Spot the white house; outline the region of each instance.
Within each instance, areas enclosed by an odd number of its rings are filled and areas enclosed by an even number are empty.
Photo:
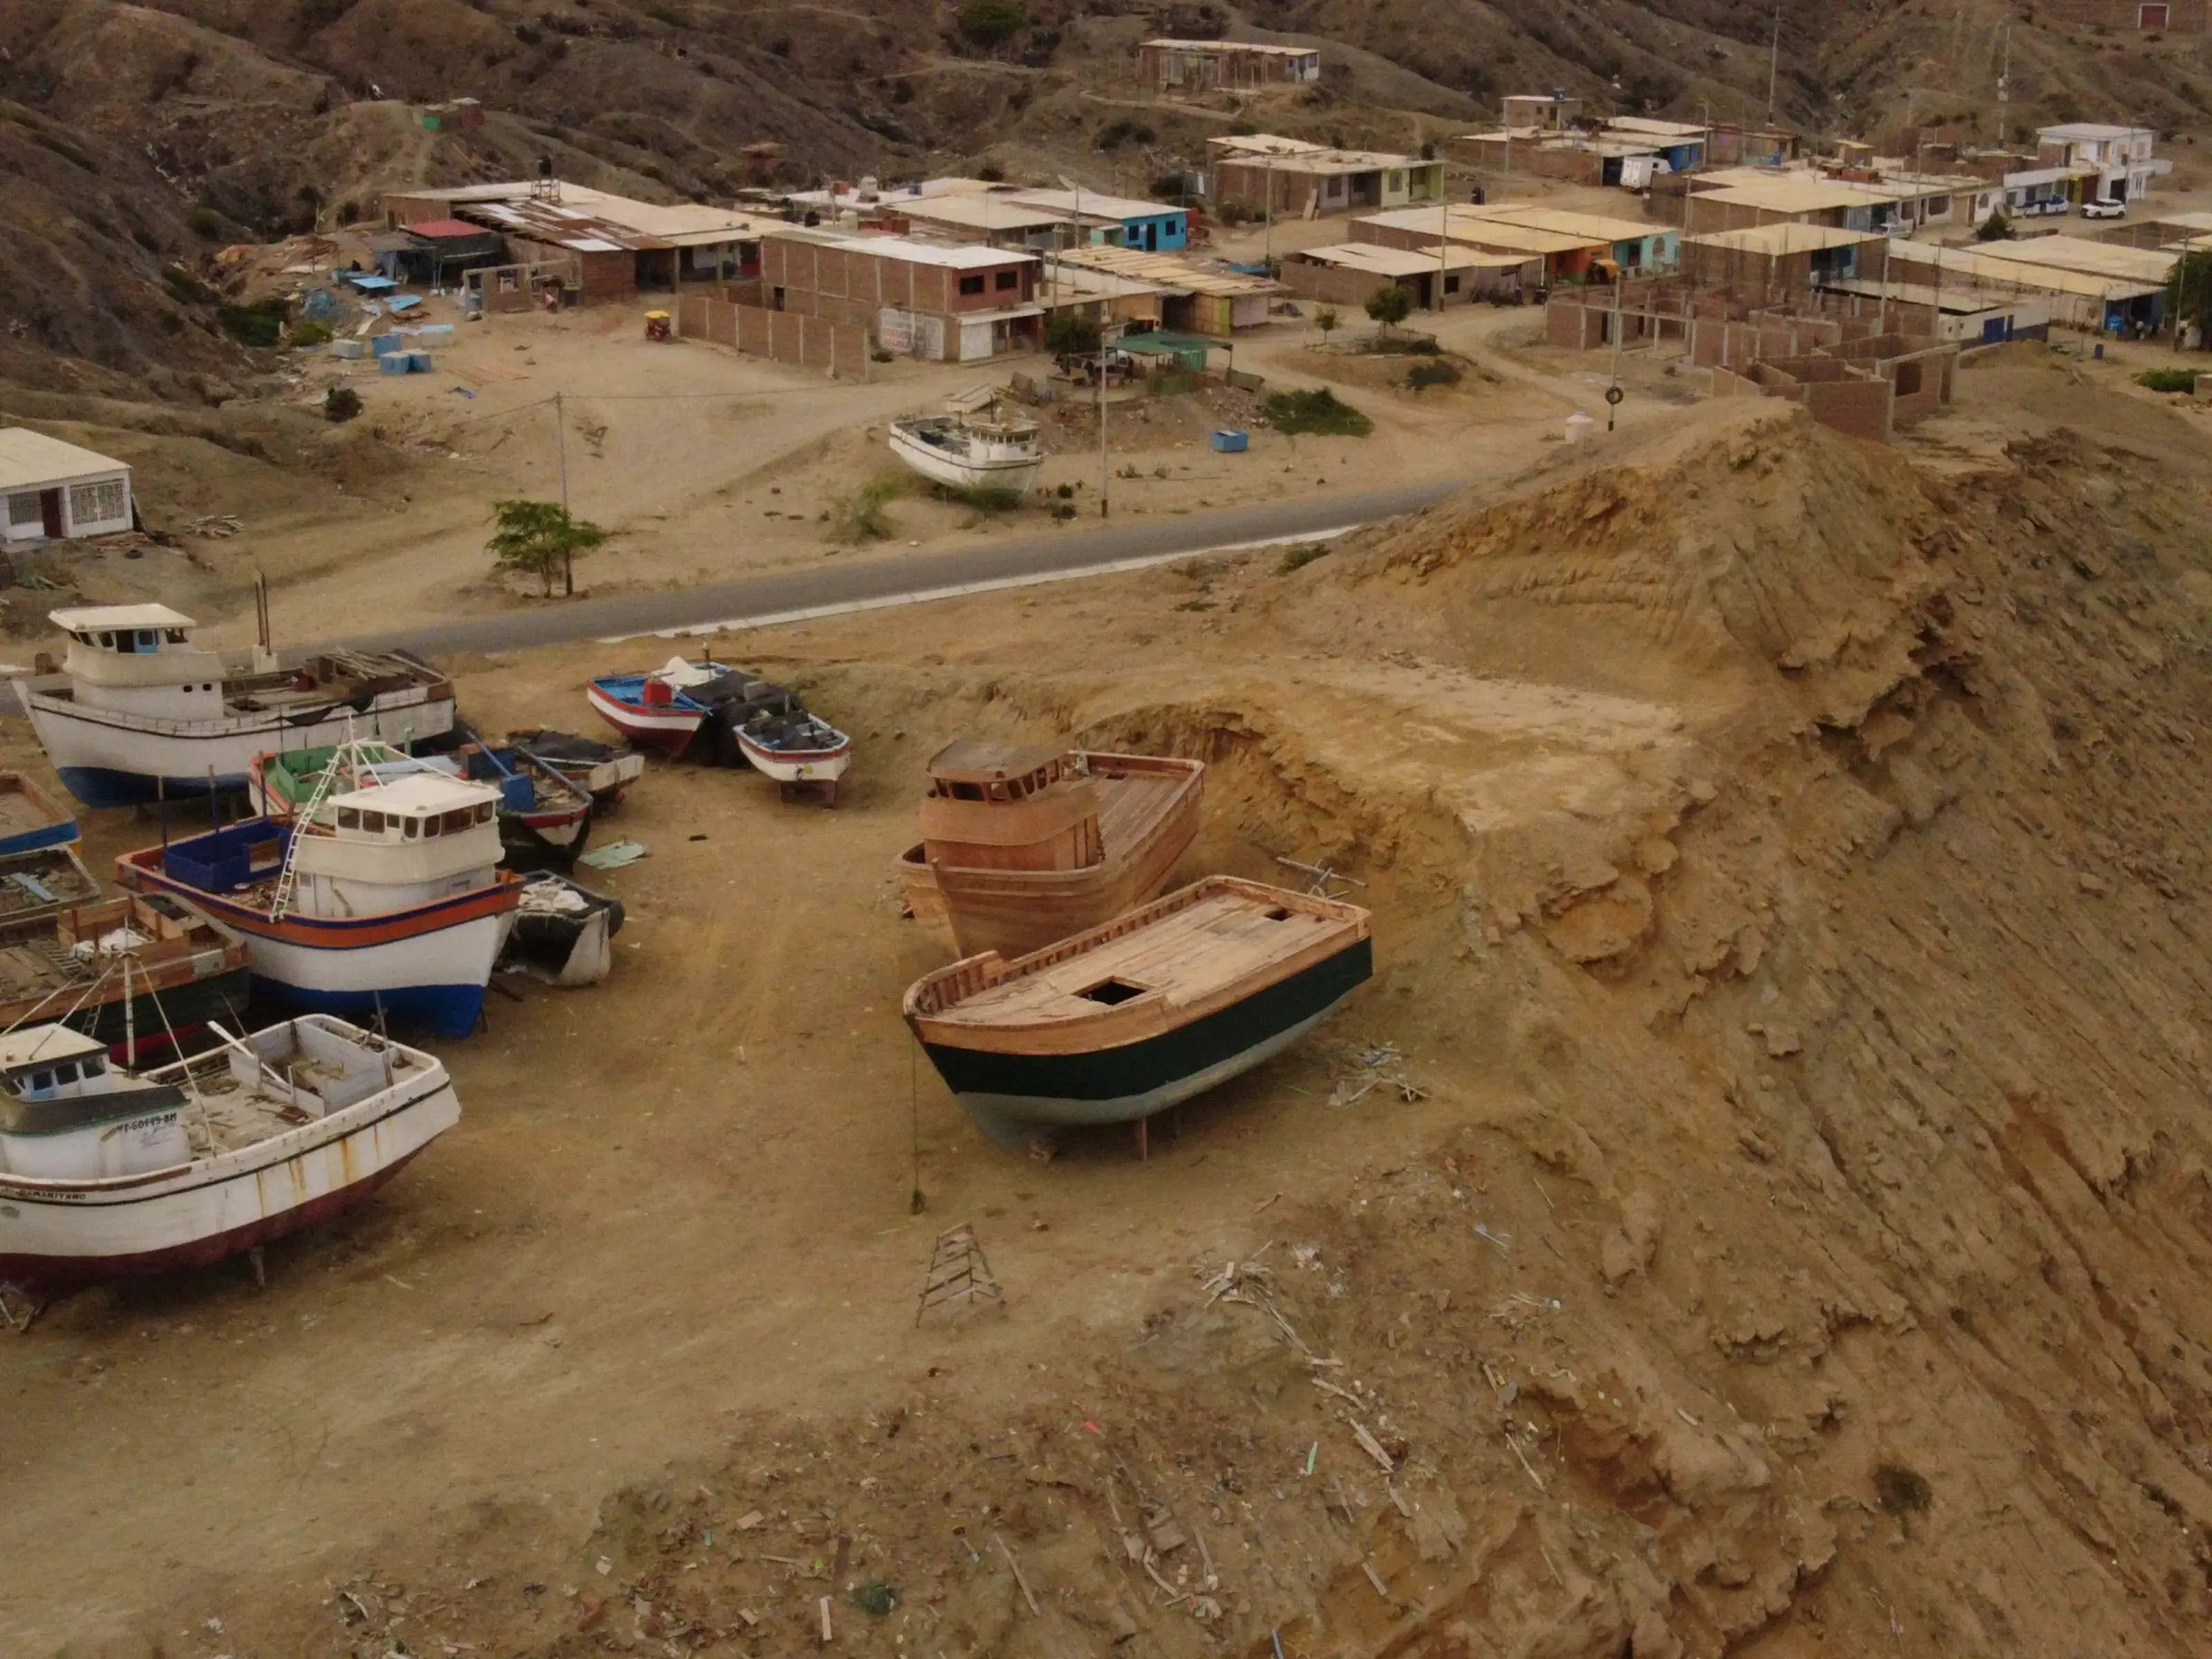
[[[2150,179],[2171,172],[2172,162],[2153,156],[2156,134],[2146,128],[2092,123],[2075,123],[2039,129],[2039,164],[2045,167],[2094,169],[2095,178],[2084,191],[2084,199],[2127,202],[2139,199],[2148,192]]]
[[[0,522],[0,544],[114,533],[132,528],[130,469],[125,464],[27,428],[0,428],[0,495],[7,502],[3,522]]]

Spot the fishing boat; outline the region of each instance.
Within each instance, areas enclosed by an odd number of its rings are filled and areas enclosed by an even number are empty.
[[[319,653],[294,668],[278,668],[264,651],[252,671],[234,671],[216,653],[193,644],[194,620],[161,605],[57,610],[49,617],[70,639],[61,672],[15,679],[15,691],[64,787],[86,806],[107,807],[245,788],[250,763],[262,752],[331,744],[355,733],[398,743],[441,739],[454,725],[454,693],[450,681],[437,671],[404,655],[345,651]]]
[[[920,476],[954,489],[1018,496],[1027,494],[1040,475],[1044,459],[1036,422],[992,397],[973,409],[957,406],[966,399],[955,399],[947,412],[896,419],[890,423],[888,443],[893,453]]]
[[[627,746],[617,747],[574,734],[544,728],[510,733],[505,741],[590,793],[596,807],[603,811],[617,806],[629,787],[642,775],[646,758],[641,751]]]
[[[132,1064],[195,1037],[211,1022],[241,1020],[250,997],[249,962],[245,939],[195,907],[167,893],[129,894],[76,905],[47,919],[42,927],[11,927],[0,940],[0,1030],[36,1023],[64,1024],[106,1044],[118,1058]]]
[[[910,914],[942,928],[963,954],[991,950],[1015,957],[1108,920],[1160,891],[1199,830],[1203,799],[1204,763],[1189,760],[1054,749],[961,739],[943,748],[928,763],[929,787],[919,813],[923,839],[902,855],[897,864]]]
[[[496,867],[501,854],[497,792],[484,784],[423,771],[348,787],[342,770],[288,820],[261,817],[120,857],[118,879],[133,891],[167,891],[201,908],[246,937],[256,987],[298,1007],[404,1020],[441,1036],[465,1036],[479,1021],[485,987],[518,903],[522,878]]]
[[[738,668],[706,660],[695,663],[678,656],[654,672],[596,677],[587,685],[587,699],[596,713],[635,746],[672,758],[686,757],[714,764],[732,764],[739,757],[732,734],[735,729],[761,714],[788,714],[799,706],[792,693]]]
[[[498,820],[507,862],[571,861],[587,842],[592,804],[588,794],[549,767],[514,750],[470,743],[444,755],[411,756],[388,744],[358,738],[350,744],[258,756],[248,770],[248,798],[260,816],[289,820],[315,790],[324,772],[342,754],[343,782],[354,788],[414,775],[471,778],[499,791]]]
[[[826,787],[830,800],[834,804],[837,782],[849,769],[852,759],[851,738],[816,716],[801,711],[785,714],[761,714],[736,730],[735,738],[742,755],[756,769],[785,785],[805,783]]]
[[[1019,1146],[1060,1127],[1137,1121],[1230,1079],[1292,1045],[1372,974],[1369,912],[1339,902],[1217,875],[1048,947],[1008,962],[994,951],[972,956],[919,980],[905,994],[902,1012],[934,1066],[976,1125],[1000,1145]]]
[[[49,926],[56,917],[101,897],[100,884],[83,863],[76,846],[70,843],[0,856],[0,939]]]
[[[0,769],[0,857],[78,843],[81,831],[73,813],[62,808],[48,793],[20,772]]]
[[[621,900],[597,892],[564,877],[545,874],[531,878],[523,889],[514,925],[503,951],[501,963],[564,989],[601,982],[612,967],[611,944],[626,918]]]
[[[117,1070],[99,1042],[56,1024],[24,1027],[0,1038],[0,1283],[32,1304],[84,1285],[210,1265],[327,1218],[365,1200],[459,1120],[459,1106],[445,1066],[433,1055],[322,1014],[309,1014],[223,1042],[210,1054],[145,1071]]]

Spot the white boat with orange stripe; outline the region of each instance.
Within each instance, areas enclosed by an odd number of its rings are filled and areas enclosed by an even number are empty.
[[[258,817],[118,858],[118,880],[128,889],[177,893],[246,936],[256,985],[294,1006],[343,1015],[389,1016],[443,1036],[465,1036],[477,1023],[489,977],[520,902],[521,878],[495,868],[501,851],[497,820],[498,792],[485,784],[432,774],[411,774],[365,787],[333,790],[289,822]]]

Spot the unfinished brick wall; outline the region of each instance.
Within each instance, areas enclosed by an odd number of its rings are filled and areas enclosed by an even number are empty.
[[[1293,259],[1284,262],[1280,280],[1298,297],[1331,305],[1361,308],[1376,292],[1391,284],[1391,279],[1375,273],[1340,266]]]
[[[2146,6],[2142,0],[2044,0],[2038,11],[2045,18],[2078,27],[2102,27],[2116,33],[2127,32],[2203,33],[2212,27],[2212,7],[2204,0],[2170,0]]]
[[[677,330],[681,337],[706,339],[748,354],[802,368],[818,368],[844,378],[867,380],[871,363],[869,335],[865,328],[832,323],[822,318],[790,311],[781,312],[715,300],[703,295],[686,295],[677,301]]]

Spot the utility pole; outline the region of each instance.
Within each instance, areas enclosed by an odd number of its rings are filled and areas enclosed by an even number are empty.
[[[1781,19],[1781,3],[1777,0],[1773,21],[1773,27],[1770,64],[1770,78],[1766,112],[1766,125],[1772,130],[1776,118],[1776,100],[1778,69],[1779,32]]]
[[[1108,358],[1108,305],[1102,301],[1100,309],[1100,342],[1097,374],[1097,404],[1100,443],[1101,475],[1100,508],[1102,520],[1108,516],[1110,482],[1105,392]]]
[[[561,494],[561,505],[564,520],[570,512],[565,454],[565,416],[563,394],[556,390],[555,403],[556,423],[556,444]],[[573,595],[573,548],[563,545],[563,580],[564,596]]]
[[[2001,149],[2007,148],[2010,143],[2008,125],[2009,71],[2011,27],[2008,24],[2004,31],[2002,64],[1997,85],[1998,121],[1998,145]]]
[[[1273,267],[1273,226],[1274,191],[1273,184],[1273,156],[1271,153],[1263,159],[1263,175],[1266,180],[1266,234],[1264,263]]]

